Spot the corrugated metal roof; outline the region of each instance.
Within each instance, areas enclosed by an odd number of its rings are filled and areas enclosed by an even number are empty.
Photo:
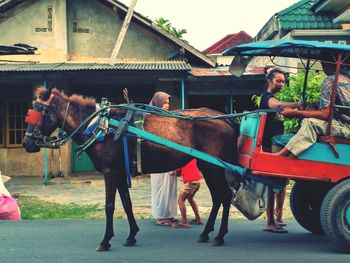
[[[51,63],[0,63],[0,72],[27,72],[50,71],[88,71],[111,70],[119,70],[142,71],[187,71],[191,70],[191,66],[184,61],[138,61],[136,62],[117,62],[112,64],[108,63],[81,63],[73,62]]]
[[[198,77],[209,77],[216,76],[214,77],[221,76],[234,76],[230,71],[230,70],[229,66],[222,66],[224,67],[208,68],[192,68],[191,72],[191,75]],[[245,68],[243,75],[263,75],[265,78],[265,67],[249,66]]]
[[[317,0],[301,0],[295,4],[277,13],[279,19],[279,23],[282,30],[315,29],[340,29],[341,25],[333,23],[334,15],[330,14],[316,14],[313,10],[312,12],[312,7]]]

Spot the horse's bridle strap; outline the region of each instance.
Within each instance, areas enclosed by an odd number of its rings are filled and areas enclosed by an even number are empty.
[[[39,103],[44,105],[48,107],[48,105],[49,107],[52,100],[55,95],[51,93],[51,94],[48,100],[45,100],[45,101],[38,98],[37,101]]]

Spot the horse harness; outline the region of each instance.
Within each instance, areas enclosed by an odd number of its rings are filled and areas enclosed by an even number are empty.
[[[64,129],[70,105],[70,100],[67,104],[62,125],[59,129],[58,137],[48,137],[43,135],[39,128],[42,123],[43,117],[46,113],[55,94],[51,94],[48,100],[45,101],[38,98],[34,105],[33,109],[29,109],[25,121],[27,123],[35,126],[34,131],[31,133],[26,132],[25,135],[35,139],[35,143],[40,147],[51,148],[56,149],[65,144],[69,140],[84,126],[89,123],[89,124],[84,133],[89,139],[77,147],[76,152],[78,158],[81,158],[81,154],[94,143],[104,141],[106,135],[111,133],[114,134],[114,141],[122,139],[128,186],[131,187],[130,169],[129,150],[126,132],[128,126],[133,123],[134,111],[133,109],[128,109],[124,117],[120,121],[118,127],[112,128],[109,122],[110,119],[109,114],[111,104],[106,98],[102,98],[101,105],[96,104],[96,111],[85,120],[71,135],[67,135]],[[138,156],[131,161],[133,175],[141,174],[141,139],[137,137],[137,147],[130,152],[134,152],[137,151],[136,156]],[[144,113],[134,115],[138,118],[137,122],[138,124],[143,123],[146,114]]]

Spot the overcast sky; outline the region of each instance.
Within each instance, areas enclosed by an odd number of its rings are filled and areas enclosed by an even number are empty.
[[[218,0],[214,1],[210,0],[138,0],[136,6],[135,10],[143,15],[153,20],[160,17],[167,19],[178,29],[186,29],[188,33],[183,36],[194,47],[202,51],[216,42],[228,34],[236,33],[243,30],[254,37],[268,20],[276,13],[286,8],[300,0]],[[118,0],[128,6],[129,6],[132,0]]]

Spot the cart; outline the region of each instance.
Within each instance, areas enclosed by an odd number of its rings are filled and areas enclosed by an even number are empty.
[[[308,231],[317,234],[325,234],[337,248],[350,253],[350,139],[340,138],[335,138],[330,135],[330,128],[326,136],[321,137],[318,142],[295,159],[276,155],[262,150],[262,142],[267,114],[261,112],[249,114],[243,117],[240,128],[239,164],[247,169],[252,175],[262,177],[287,178],[295,180],[290,197],[290,204],[293,215],[297,222]],[[274,58],[280,56],[300,59],[305,67],[305,79],[303,93],[303,98],[305,94],[308,73],[316,61],[325,61],[337,64],[332,97],[335,97],[337,81],[341,64],[348,60],[350,56],[350,46],[308,41],[286,40],[273,40],[245,44],[227,50],[224,55],[236,55],[235,61],[246,60],[253,56],[269,56],[274,62]],[[331,110],[335,107],[340,107],[332,99]],[[329,118],[329,127],[333,121]],[[345,108],[350,110],[350,106]]]

